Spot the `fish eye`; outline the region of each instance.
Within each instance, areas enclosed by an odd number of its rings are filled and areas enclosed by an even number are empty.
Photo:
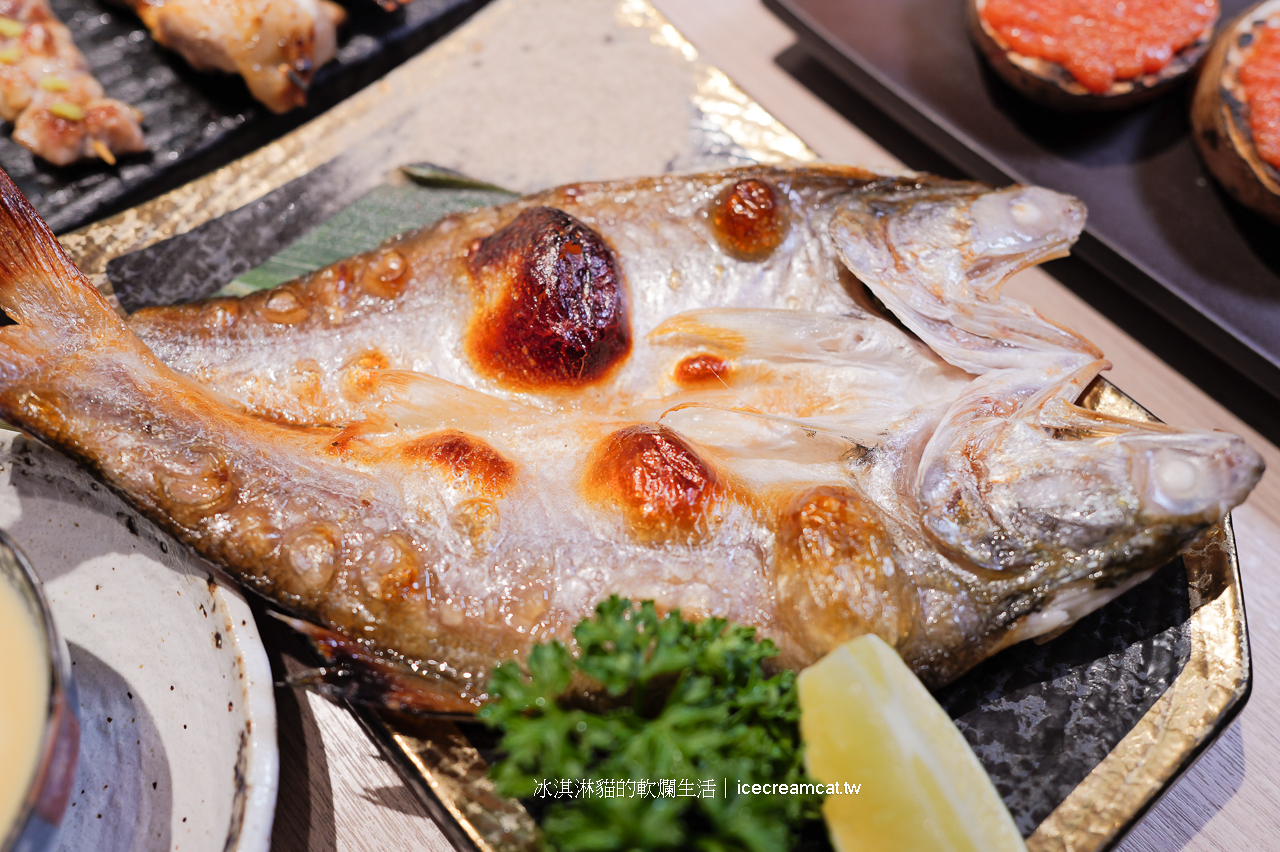
[[[1164,454],[1153,461],[1153,474],[1156,482],[1162,491],[1173,496],[1189,496],[1194,490],[1200,479],[1200,472],[1190,460],[1176,455]]]
[[[1042,210],[1032,202],[1025,199],[1020,199],[1010,205],[1011,217],[1016,224],[1023,225],[1032,225],[1039,221],[1043,216]]]

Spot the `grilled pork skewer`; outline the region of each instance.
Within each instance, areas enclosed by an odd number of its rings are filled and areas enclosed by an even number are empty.
[[[36,155],[56,165],[67,165],[81,159],[98,157],[113,165],[117,156],[146,150],[141,125],[142,115],[138,110],[117,100],[105,98],[101,84],[89,73],[87,61],[72,41],[70,32],[53,14],[46,0],[0,0],[0,117],[15,123],[13,138]]]
[[[440,356],[457,382],[413,371],[374,370],[361,416],[344,426],[291,426],[253,416],[160,360],[105,303],[7,178],[0,181],[0,306],[17,323],[0,329],[0,416],[70,454],[185,543],[316,626],[307,629],[334,654],[359,665],[358,695],[405,709],[458,712],[481,704],[490,667],[547,638],[569,639],[572,627],[610,593],[753,625],[780,645],[783,664],[802,667],[851,637],[872,631],[893,645],[929,685],[943,684],[1010,643],[1059,630],[1147,576],[1244,498],[1262,473],[1261,459],[1238,438],[1100,416],[1072,404],[1082,387],[1106,365],[1093,346],[998,292],[1008,274],[1065,252],[1083,228],[1083,206],[1050,190],[900,179],[867,182],[835,169],[719,173],[606,186],[594,227],[545,203],[558,197],[586,216],[581,186],[488,211],[488,236],[453,237],[475,214],[454,217],[419,238],[417,286],[442,300],[418,336],[455,335]],[[848,267],[921,339],[856,305],[839,270]],[[303,323],[292,305],[258,301],[302,342],[336,334]],[[499,379],[465,387],[468,333],[480,334],[479,365]],[[375,277],[362,280],[393,304],[397,292]],[[414,329],[388,324],[389,338],[412,339]],[[500,394],[503,375],[525,391]]]
[[[315,70],[336,56],[336,29],[347,16],[342,7],[328,0],[122,0],[136,12],[158,43],[175,51],[199,71],[223,71],[243,76],[253,96],[274,112],[282,113],[305,104],[306,91]]]

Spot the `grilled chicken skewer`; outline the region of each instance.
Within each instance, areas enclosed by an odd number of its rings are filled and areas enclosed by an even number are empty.
[[[568,640],[572,626],[611,592],[753,625],[780,644],[784,664],[801,667],[851,637],[873,631],[892,644],[928,684],[943,684],[1009,643],[1060,629],[1153,571],[1245,497],[1262,472],[1261,459],[1238,438],[1101,417],[1072,405],[1083,385],[1104,366],[1093,346],[998,293],[1010,273],[1065,252],[1084,226],[1080,202],[1045,190],[903,179],[872,181],[863,173],[805,169],[745,171],[607,185],[589,226],[589,187],[572,187],[480,213],[457,216],[397,245],[415,277],[390,290],[386,276],[314,279],[360,306],[358,287],[384,302],[435,297],[438,313],[415,331],[382,315],[389,347],[456,334],[438,357],[440,375],[371,368],[358,416],[341,426],[293,426],[257,417],[159,359],[104,302],[9,181],[0,181],[0,305],[17,323],[0,329],[0,415],[78,459],[174,535],[314,625],[303,629],[365,666],[360,694],[402,709],[457,711],[479,706],[490,666],[552,636]],[[344,337],[303,321],[295,286],[290,305],[253,301],[297,346]],[[849,268],[927,344],[855,304]],[[206,352],[207,315],[197,312],[190,345]],[[253,317],[260,345],[285,347]]]
[[[336,56],[336,29],[345,19],[345,10],[329,0],[122,0],[136,12],[158,43],[175,51],[199,71],[224,71],[242,76],[254,97],[274,112],[282,113],[306,104],[306,91],[315,70]]]
[[[15,123],[13,139],[54,165],[67,165],[81,159],[98,157],[113,165],[118,156],[145,150],[140,111],[115,99],[105,98],[101,84],[90,74],[86,59],[72,41],[70,32],[53,14],[46,0],[0,0],[0,117]]]

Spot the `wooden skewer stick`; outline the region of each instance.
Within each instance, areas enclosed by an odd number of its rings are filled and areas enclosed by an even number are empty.
[[[100,140],[95,138],[91,140],[91,145],[95,153],[110,166],[116,165],[116,159],[111,150]]]

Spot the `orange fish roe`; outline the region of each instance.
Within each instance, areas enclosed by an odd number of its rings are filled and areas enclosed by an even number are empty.
[[[1130,79],[1164,69],[1178,51],[1194,43],[1218,15],[1218,0],[988,0],[981,16],[1019,54],[1047,59],[1066,68],[1090,92],[1105,93],[1115,81]]]
[[[1280,170],[1280,16],[1269,20],[1266,26],[1255,32],[1255,41],[1245,58],[1239,74],[1248,104],[1250,128],[1254,143],[1262,159],[1274,167]]]

